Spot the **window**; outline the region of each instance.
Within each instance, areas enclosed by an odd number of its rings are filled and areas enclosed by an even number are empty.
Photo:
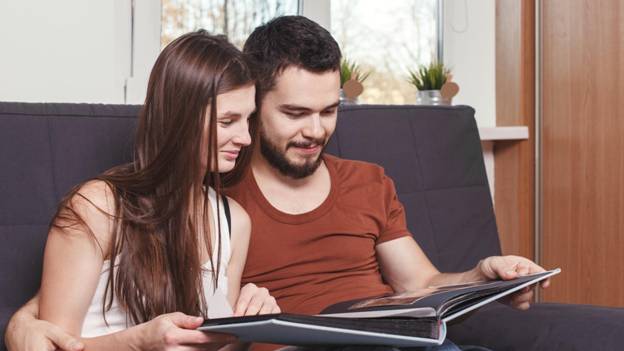
[[[158,35],[161,48],[183,33],[202,28],[214,33],[226,34],[231,42],[241,48],[247,37],[255,27],[279,15],[301,14],[328,28],[340,46],[344,57],[359,64],[360,68],[371,72],[364,84],[364,92],[359,98],[359,103],[390,104],[410,104],[416,101],[416,89],[407,82],[409,70],[417,69],[418,65],[441,60],[441,0],[398,1],[356,0],[162,0],[156,3],[149,0],[136,0],[139,5],[159,7],[152,18],[156,25],[145,31],[149,35]],[[152,66],[152,61],[139,59],[135,66],[140,68]],[[140,44],[149,41],[139,35],[135,41]],[[155,57],[157,52],[150,51],[150,55]],[[153,31],[159,27],[159,34]],[[146,50],[138,50],[139,55]]]
[[[408,70],[413,70],[420,64],[427,64],[439,58],[438,46],[439,0],[400,1],[394,0],[383,1],[375,0],[331,0],[331,32],[340,45],[344,57],[351,61],[356,61],[364,71],[369,71],[370,75],[363,84],[365,90],[359,98],[360,103],[395,104],[415,103],[416,89],[407,82]]]
[[[165,46],[174,39],[187,32],[202,28],[214,33],[227,35],[230,41],[241,48],[248,36],[254,28],[276,16],[292,14],[298,14],[298,0],[237,0],[233,1],[225,0],[162,0],[162,16],[161,47]]]

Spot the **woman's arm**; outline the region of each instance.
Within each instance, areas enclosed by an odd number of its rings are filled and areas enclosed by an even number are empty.
[[[79,190],[80,196],[75,196],[71,204],[76,214],[84,223],[68,227],[51,229],[46,245],[39,305],[39,318],[50,322],[73,335],[80,335],[84,319],[99,281],[104,261],[111,243],[113,222],[108,213],[115,214],[112,193],[104,182],[89,182]],[[152,320],[119,332],[92,338],[80,338],[86,350],[171,350],[178,349],[183,345],[184,350],[202,350],[208,347],[218,347],[233,341],[232,337],[211,333],[205,333],[195,330],[203,322],[203,318],[190,316],[178,312],[162,315]],[[69,223],[57,222],[61,227]]]
[[[39,318],[50,322],[75,335],[80,335],[84,319],[100,278],[105,257],[107,256],[112,235],[112,218],[110,214],[115,214],[112,192],[103,181],[93,181],[83,185],[68,203],[72,210],[62,209],[61,213],[75,218],[57,218],[48,235],[45,249],[39,307]]]
[[[230,208],[231,218],[231,256],[227,267],[228,287],[228,300],[231,306],[235,306],[235,304],[238,299],[241,288],[241,281],[244,267],[246,262],[251,230],[251,221],[246,211],[234,200],[228,197],[228,203]]]
[[[232,222],[232,254],[227,268],[228,282],[228,300],[234,308],[235,316],[277,313],[281,312],[275,299],[269,293],[268,289],[258,287],[254,284],[250,283],[241,288],[241,279],[246,261],[250,238],[251,228],[251,220],[246,212],[235,200],[228,198],[230,206]]]

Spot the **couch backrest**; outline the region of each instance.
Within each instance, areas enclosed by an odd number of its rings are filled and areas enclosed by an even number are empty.
[[[327,148],[329,152],[342,157],[378,163],[395,182],[400,198],[406,209],[409,228],[434,264],[444,271],[460,271],[472,267],[480,258],[500,252],[497,232],[473,109],[469,107],[381,106],[346,106],[341,109],[336,132]],[[126,105],[54,104],[0,103],[0,255],[0,331],[4,331],[5,324],[12,313],[37,291],[41,273],[42,255],[49,222],[59,200],[72,186],[113,166],[129,161],[139,106]]]
[[[430,259],[441,271],[454,272],[470,269],[482,258],[500,253],[500,246],[478,131],[472,108],[467,106],[410,106],[362,105],[358,106],[347,106],[340,111],[336,131],[328,147],[329,152],[345,158],[362,160],[379,164],[394,181],[400,199],[406,210],[408,226],[413,235]]]

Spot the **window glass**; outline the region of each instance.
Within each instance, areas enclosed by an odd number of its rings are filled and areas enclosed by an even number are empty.
[[[427,64],[437,59],[438,23],[438,0],[425,0],[411,1],[389,0],[384,1],[374,0],[331,0],[331,32],[340,45],[344,57],[351,61],[355,61],[363,70],[371,72],[364,82],[364,91],[358,99],[360,103],[391,104],[401,104],[414,103],[416,99],[416,88],[407,82],[408,70],[415,70],[419,64]]]
[[[162,13],[161,22],[162,26],[161,37],[161,47],[165,46],[174,39],[187,32],[202,28],[214,33],[227,35],[230,41],[240,48],[254,28],[276,16],[298,14],[298,0],[236,0],[232,1],[226,0],[162,0]]]

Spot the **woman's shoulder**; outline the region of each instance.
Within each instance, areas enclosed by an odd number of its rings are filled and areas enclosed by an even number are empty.
[[[68,234],[85,234],[92,239],[95,239],[100,247],[104,249],[108,247],[112,238],[114,225],[114,220],[116,212],[115,197],[112,187],[106,182],[102,180],[90,180],[76,188],[69,196],[59,210],[58,214],[53,223],[54,228]]]
[[[112,217],[115,213],[115,198],[112,186],[105,181],[96,179],[88,181],[81,185],[75,192],[71,198],[71,204],[75,206],[75,210],[85,212],[91,212],[95,211]]]
[[[232,237],[243,236],[249,237],[251,229],[251,220],[247,212],[237,201],[230,197],[226,196],[230,210],[232,231]]]

